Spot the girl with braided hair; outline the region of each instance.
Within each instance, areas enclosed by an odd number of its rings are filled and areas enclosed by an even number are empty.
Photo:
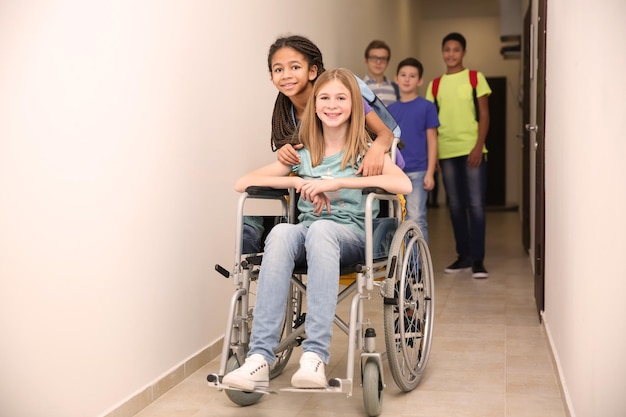
[[[268,55],[268,67],[272,81],[278,90],[272,117],[271,146],[273,151],[278,150],[278,159],[282,164],[289,166],[301,163],[297,150],[302,148],[297,135],[306,104],[312,92],[315,81],[325,70],[321,51],[312,41],[305,37],[296,34],[284,37],[279,37],[270,47]],[[357,173],[364,176],[381,175],[385,154],[391,147],[394,135],[363,98],[366,128],[376,138],[365,155]],[[257,216],[244,216],[242,243],[242,254],[258,253],[262,250],[265,227],[263,217]]]
[[[317,46],[307,38],[299,35],[292,35],[285,37],[279,37],[270,47],[268,57],[268,67],[273,83],[279,91],[275,104],[272,119],[271,145],[273,150],[278,150],[278,160],[285,165],[291,165],[299,163],[299,158],[294,148],[300,148],[297,135],[298,127],[303,114],[306,103],[313,89],[313,85],[319,76],[325,71],[322,54]],[[365,176],[374,175],[379,175],[382,171],[385,153],[390,149],[393,141],[393,133],[364,100],[365,110],[365,125],[376,139],[372,144],[365,157],[358,173]]]

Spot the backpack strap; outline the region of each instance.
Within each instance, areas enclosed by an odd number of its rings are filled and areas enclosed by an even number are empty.
[[[478,82],[477,71],[475,70],[469,70],[469,74],[470,82],[472,88],[472,92],[475,110],[475,118],[478,123],[479,120],[479,109],[477,96],[476,89]]]
[[[475,110],[475,118],[478,123],[479,120],[479,111],[478,100],[477,96],[476,89],[478,82],[477,70],[469,70],[469,76],[470,82],[472,89],[472,93]],[[437,101],[437,95],[441,77],[438,77],[433,80],[432,85],[432,91],[434,102],[439,112],[439,107]]]
[[[394,137],[401,138],[401,130],[396,121],[383,103],[373,92],[363,80],[355,75],[357,81],[363,98],[368,102],[372,109],[392,132]]]
[[[470,83],[473,89],[476,89],[476,87],[478,83],[477,71],[475,70],[469,70],[469,73]]]
[[[432,93],[434,100],[434,104],[436,105],[437,109],[437,111],[439,111],[439,107],[437,101],[437,96],[439,85],[441,80],[441,76],[436,78],[435,78],[432,83]]]
[[[396,96],[396,100],[400,101],[400,95],[399,88],[398,84],[392,81],[391,83],[393,87]]]

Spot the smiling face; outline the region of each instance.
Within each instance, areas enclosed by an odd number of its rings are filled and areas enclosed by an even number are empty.
[[[288,47],[283,47],[275,52],[271,60],[271,78],[273,83],[280,92],[291,98],[301,94],[306,94],[310,93],[312,86],[312,82],[317,76],[317,66],[310,67],[304,55],[292,48]]]
[[[461,70],[463,67],[463,60],[465,53],[462,45],[459,41],[455,40],[447,40],[443,46],[442,51],[443,59],[448,69],[448,71],[453,70]]]
[[[396,83],[398,84],[400,92],[407,94],[415,93],[418,86],[422,85],[422,80],[420,76],[418,68],[410,65],[405,65],[399,69],[396,78]]]
[[[332,79],[321,87],[315,99],[316,114],[325,127],[338,127],[348,122],[350,118],[352,105],[352,101],[349,89],[343,83],[336,79]]]
[[[387,50],[383,48],[376,48],[374,49],[370,49],[366,58],[365,62],[368,70],[368,74],[373,77],[382,77],[388,65],[389,59],[389,54]]]

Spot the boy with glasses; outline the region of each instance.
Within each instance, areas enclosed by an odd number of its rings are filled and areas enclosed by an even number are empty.
[[[387,106],[395,102],[399,99],[399,91],[397,85],[386,78],[384,74],[389,63],[391,51],[389,47],[384,41],[378,40],[372,40],[365,50],[365,61],[367,68],[367,73],[363,79],[369,87],[383,103]]]

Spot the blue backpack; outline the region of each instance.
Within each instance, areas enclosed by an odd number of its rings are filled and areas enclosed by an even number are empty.
[[[394,137],[400,138],[401,131],[396,121],[383,103],[373,92],[361,78],[355,76],[357,80],[363,97],[385,124],[393,133]]]

